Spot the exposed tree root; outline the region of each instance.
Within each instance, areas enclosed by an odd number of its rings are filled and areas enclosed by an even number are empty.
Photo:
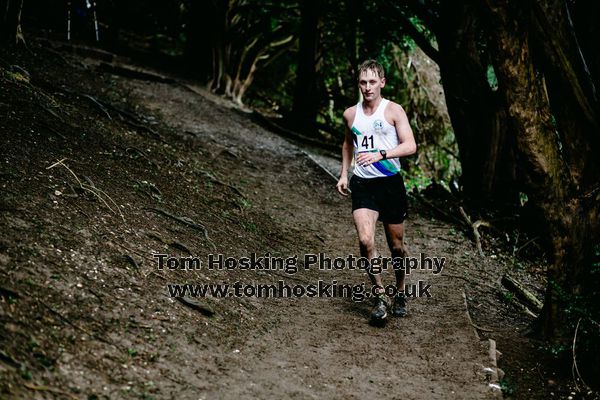
[[[206,240],[211,246],[216,251],[216,246],[209,237],[207,230],[205,226],[192,220],[191,218],[183,216],[178,216],[171,213],[161,208],[150,207],[146,209],[170,218],[187,226],[200,231],[203,233]]]
[[[120,208],[116,203],[110,196],[100,189],[96,187],[93,183],[89,184],[83,183],[79,178],[64,162],[67,158],[65,158],[45,168],[48,170],[53,168],[58,165],[60,165],[67,169],[75,179],[79,185],[82,190],[87,191],[91,193],[95,196],[112,212],[119,215],[125,223],[125,218]],[[114,205],[115,209],[112,208],[104,198],[104,197]]]
[[[141,150],[136,147],[130,146],[125,149],[126,154],[134,153],[138,154],[144,158],[147,162],[159,170],[160,170],[160,166],[152,160],[146,155],[144,151]]]
[[[478,251],[481,257],[485,257],[482,248],[481,241],[481,237],[478,228],[482,226],[490,227],[491,225],[487,222],[479,220],[472,222],[470,217],[468,216],[463,207],[459,207],[460,212],[464,220],[466,221],[467,225],[471,227]]]
[[[31,383],[27,382],[24,382],[23,385],[28,389],[35,391],[45,391],[53,393],[62,396],[60,397],[65,396],[71,399],[78,400],[80,399],[76,396],[72,394],[57,388],[48,386],[43,386],[35,385]]]
[[[82,94],[83,97],[89,100],[95,105],[106,115],[109,120],[112,120],[112,118],[108,111],[106,109],[97,99],[90,95],[84,94]]]
[[[210,179],[212,183],[214,183],[227,187],[231,189],[242,198],[246,199],[246,196],[236,187],[220,180],[210,173],[203,170],[200,170],[200,174]]]
[[[198,311],[202,314],[209,317],[214,315],[215,311],[211,308],[207,306],[200,303],[196,300],[191,299],[186,297],[175,297],[175,299],[179,301],[186,306]]]

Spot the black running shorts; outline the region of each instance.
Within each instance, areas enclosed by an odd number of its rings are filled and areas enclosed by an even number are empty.
[[[349,186],[352,198],[352,211],[363,208],[374,210],[379,212],[378,219],[384,223],[391,224],[398,224],[403,222],[407,216],[407,196],[405,186],[401,174],[398,173],[392,176],[372,178],[366,179],[353,175],[350,181]]]

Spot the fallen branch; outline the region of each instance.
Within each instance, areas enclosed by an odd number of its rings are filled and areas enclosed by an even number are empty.
[[[310,145],[327,151],[334,157],[339,157],[339,145],[331,143],[326,143],[322,140],[317,139],[303,135],[299,133],[283,127],[277,124],[273,119],[266,116],[255,110],[254,110],[251,116],[255,122],[272,132],[276,133],[283,137],[288,138],[301,143]]]
[[[185,252],[189,254],[189,255],[193,255],[193,252],[184,244],[178,241],[169,238],[165,239],[160,235],[155,232],[150,231],[145,233],[148,237],[168,246]]]
[[[464,308],[465,313],[468,323],[471,325],[475,328],[475,324],[473,322],[469,312],[468,303],[466,295],[464,288],[461,290],[462,298],[463,296]],[[477,339],[480,340],[479,333],[474,329],[473,331]]]
[[[113,242],[112,241],[108,243],[113,243],[122,248],[128,251],[129,252],[134,253],[143,259],[147,256],[147,254],[143,254],[120,243],[116,241],[114,242]]]
[[[443,237],[438,237],[435,239],[445,241],[457,244],[462,244],[462,242],[455,240]]]
[[[514,294],[529,307],[533,309],[537,313],[541,312],[543,304],[534,294],[529,291],[519,282],[507,274],[504,274],[501,280],[502,285],[507,289]]]
[[[528,315],[534,319],[538,317],[538,315],[532,312],[529,308],[518,301],[511,301],[510,304],[511,304],[520,311]],[[511,292],[503,291],[503,294],[509,293]]]
[[[62,118],[56,113],[52,110],[44,105],[40,105],[44,110],[54,117],[62,122],[64,122]]]

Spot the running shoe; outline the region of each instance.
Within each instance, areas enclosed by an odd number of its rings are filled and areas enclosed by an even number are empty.
[[[383,294],[378,294],[375,299],[375,305],[372,311],[371,316],[371,321],[374,323],[380,323],[385,321],[387,317],[387,312],[388,304],[386,300],[386,296]]]
[[[406,297],[404,293],[399,293],[394,297],[394,301],[392,309],[392,314],[396,317],[405,317],[407,314],[407,310]]]

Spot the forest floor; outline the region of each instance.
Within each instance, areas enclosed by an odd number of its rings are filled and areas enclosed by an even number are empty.
[[[369,282],[361,270],[324,270],[302,263],[306,254],[322,253],[331,258],[357,254],[356,236],[350,213],[350,201],[335,192],[335,181],[300,147],[257,125],[249,114],[192,84],[170,79],[158,82],[150,76],[123,77],[96,58],[48,48],[48,42],[31,42],[30,51],[2,55],[0,67],[0,124],[2,156],[0,167],[0,398],[144,399],[281,398],[324,398],[483,399],[503,396],[493,385],[502,385],[505,396],[517,398],[559,398],[570,393],[569,378],[553,377],[546,367],[540,344],[522,335],[532,319],[517,308],[500,284],[500,278],[507,270],[538,294],[543,285],[543,266],[519,260],[496,249],[485,248],[486,257],[480,257],[464,226],[435,218],[427,204],[412,196],[406,232],[409,254],[447,258],[441,274],[424,271],[411,274],[408,282],[431,284],[431,298],[410,298],[408,318],[390,320],[384,328],[368,325],[371,302],[340,298],[302,298],[210,297],[178,301],[168,295],[167,284],[224,283],[308,285],[322,282],[355,285]],[[255,254],[299,258],[299,271],[211,270],[206,267],[210,253],[237,258]],[[200,270],[159,270],[155,256],[158,252],[178,257],[197,256],[204,264]],[[495,383],[489,338],[496,341],[505,378]],[[377,240],[383,255],[389,255],[381,228]],[[389,271],[383,281],[393,283]]]

